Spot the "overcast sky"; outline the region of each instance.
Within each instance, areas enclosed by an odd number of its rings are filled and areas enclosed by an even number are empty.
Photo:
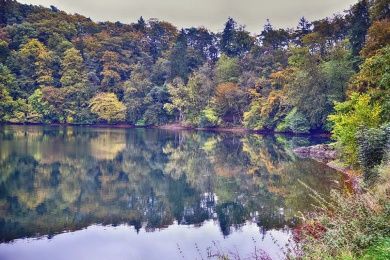
[[[19,0],[19,2],[47,6],[53,5],[64,11],[72,13],[78,13],[91,18],[95,21],[110,21],[114,22],[119,21],[123,23],[131,23],[137,21],[141,15],[146,19],[152,18],[156,18],[170,22],[179,27],[204,26],[215,32],[221,31],[225,22],[230,15],[240,24],[246,25],[246,29],[252,33],[256,33],[260,32],[268,17],[275,27],[295,27],[300,17],[304,16],[310,20],[322,18],[330,16],[334,13],[340,13],[344,10],[348,9],[351,5],[357,2],[357,0]]]

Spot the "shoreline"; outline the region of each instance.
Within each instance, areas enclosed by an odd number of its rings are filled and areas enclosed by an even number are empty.
[[[342,165],[339,161],[339,155],[335,149],[331,145],[327,144],[316,145],[303,147],[299,147],[292,150],[298,156],[302,158],[308,158],[314,160],[331,168],[341,173],[345,179],[345,183],[346,183],[351,192],[357,193],[361,193],[361,187],[360,183],[361,181],[360,174],[356,171],[352,169],[350,165]]]
[[[249,134],[272,135],[280,135],[300,137],[309,137],[313,136],[318,137],[329,137],[332,135],[328,132],[322,131],[313,131],[308,133],[304,133],[282,132],[271,130],[254,130],[239,126],[233,126],[205,128],[189,126],[183,125],[178,123],[174,123],[162,125],[158,125],[140,126],[128,124],[83,124],[61,123],[20,123],[2,122],[0,126],[8,125],[29,126],[36,126],[73,127],[81,127],[102,128],[125,129],[134,129],[138,128],[151,129],[159,129],[171,131],[198,131],[228,133]]]

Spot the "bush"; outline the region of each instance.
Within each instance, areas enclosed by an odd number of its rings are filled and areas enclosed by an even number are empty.
[[[375,172],[374,167],[381,163],[387,150],[389,137],[390,137],[390,125],[386,127],[365,129],[359,130],[357,134],[358,152],[358,160],[360,164],[364,171],[364,176],[366,181],[374,177]]]
[[[357,163],[358,159],[358,144],[356,139],[356,135],[359,129],[363,127],[374,128],[379,128],[381,121],[381,114],[382,110],[381,106],[377,103],[372,102],[371,96],[367,94],[352,93],[349,100],[340,103],[336,102],[335,109],[335,113],[329,116],[329,120],[333,123],[332,136],[341,148],[342,154],[346,162],[353,165]]]
[[[310,125],[308,121],[304,115],[302,113],[298,112],[296,108],[295,108],[290,111],[282,122],[277,126],[276,130],[281,132],[285,132],[290,131],[294,133],[308,133],[310,130]]]
[[[199,127],[206,128],[218,126],[220,122],[220,119],[215,111],[216,110],[214,110],[210,108],[205,108],[201,113],[199,121]]]
[[[243,123],[246,128],[255,130],[259,130],[263,129],[264,126],[261,115],[261,106],[259,102],[257,100],[250,105],[250,107],[249,111],[245,112],[243,118]]]

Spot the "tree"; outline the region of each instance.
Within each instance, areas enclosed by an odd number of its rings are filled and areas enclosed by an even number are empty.
[[[233,18],[229,17],[226,23],[223,31],[221,37],[220,44],[220,48],[222,52],[228,56],[234,56],[237,54],[236,51],[234,44],[235,33],[236,27],[236,23]]]
[[[239,122],[247,105],[248,100],[247,97],[247,93],[240,89],[236,83],[226,82],[227,83],[222,83],[217,86],[215,93],[214,102],[214,106],[217,113],[222,118],[226,121],[230,121],[235,124]]]
[[[12,97],[9,95],[8,91],[4,85],[0,82],[0,122],[6,121],[10,120],[11,115],[12,115],[14,104]]]
[[[109,51],[105,51],[102,57],[103,69],[101,73],[102,78],[101,83],[102,89],[105,91],[112,91],[118,94],[118,84],[124,76],[129,68],[126,64],[120,62],[120,57],[117,52]]]
[[[61,63],[62,75],[60,81],[63,87],[73,86],[77,84],[86,84],[87,80],[87,76],[83,62],[83,58],[78,50],[74,48],[71,48],[64,52],[64,56]]]
[[[194,125],[198,125],[200,122],[200,118],[204,109],[211,104],[211,100],[214,94],[214,75],[211,67],[206,64],[197,71],[192,74],[185,86],[180,79],[176,79],[173,83],[168,85],[168,91],[171,97],[171,101],[164,106],[169,112],[174,114],[176,110],[179,114],[179,120],[187,122]]]
[[[361,52],[362,56],[365,58],[371,57],[371,56],[375,55],[376,51],[385,47],[390,43],[390,20],[383,20],[381,21],[377,21],[372,24],[368,31],[366,43]]]
[[[66,116],[63,120],[69,123],[87,122],[90,117],[88,110],[88,101],[91,96],[91,92],[83,59],[79,51],[74,48],[69,48],[64,54],[61,64],[62,73],[60,81],[63,87],[59,91],[62,93],[56,93],[63,98],[63,103],[61,108]],[[52,93],[59,92],[52,90],[47,93]],[[51,100],[57,103],[54,99]]]
[[[176,77],[170,85],[169,83],[167,87],[171,100],[171,102],[164,104],[164,108],[169,114],[173,115],[178,113],[178,118],[175,119],[184,122],[186,119],[186,109],[188,106],[187,102],[187,98],[188,94],[187,95],[186,87],[181,79],[177,78]]]
[[[276,49],[284,47],[288,45],[289,39],[289,34],[286,30],[282,29],[274,30],[269,20],[267,18],[267,22],[265,25],[263,30],[260,35],[260,39],[263,45],[263,46],[273,48],[271,49]]]
[[[218,61],[216,65],[216,75],[217,81],[218,83],[231,82],[237,82],[240,73],[240,69],[237,58],[233,58],[229,57],[226,55],[222,54]]]
[[[369,12],[369,6],[367,0],[359,0],[359,2],[352,7],[349,13],[350,32],[349,35],[352,51],[353,56],[358,56],[360,51],[365,43],[365,39],[367,31],[370,25]]]
[[[372,21],[386,19],[390,18],[390,6],[388,0],[375,0],[373,1],[372,1],[370,9],[370,16]]]
[[[20,77],[18,77],[18,83],[21,87],[21,90],[25,96],[31,95],[37,87],[42,86],[51,86],[53,82],[53,73],[51,65],[52,59],[51,55],[47,49],[41,42],[36,39],[32,39],[22,46],[18,53],[19,62],[20,70]]]
[[[367,94],[352,93],[350,97],[347,101],[335,104],[335,113],[329,116],[329,120],[333,124],[332,131],[332,136],[337,142],[342,151],[343,157],[348,163],[356,164],[358,157],[358,151],[357,134],[358,130],[365,127],[368,128],[378,128],[381,122],[381,116],[382,109],[378,103],[373,103],[370,96]]]
[[[390,121],[390,70],[389,66],[390,62],[390,45],[386,45],[388,46],[377,51],[375,55],[371,57],[366,59],[362,65],[360,71],[355,75],[351,81],[349,88],[350,92],[356,91],[362,93],[368,92],[371,95],[372,99],[380,103],[382,107],[383,111],[383,116],[386,121]]]
[[[348,85],[350,79],[354,73],[353,64],[350,51],[346,46],[347,45],[342,43],[337,45],[329,51],[329,56],[328,60],[324,61],[320,64],[320,69],[323,75],[328,89],[327,96],[330,103],[336,101],[340,102],[345,100],[346,96],[346,92]]]
[[[210,32],[205,28],[202,27],[198,28],[193,27],[185,30],[187,38],[187,42],[189,49],[189,67],[193,70],[197,68],[207,60],[215,61],[217,57],[216,58],[217,51],[215,46],[216,38],[214,34]],[[192,57],[191,53],[191,49],[193,50],[194,54]]]
[[[312,25],[305,17],[301,17],[301,18],[298,23],[298,25],[294,33],[295,39],[295,43],[298,45],[302,46],[302,39],[303,37],[311,32]]]
[[[8,92],[12,97],[16,97],[21,94],[17,87],[15,75],[10,71],[8,67],[0,63],[0,84],[1,84],[6,88]]]
[[[366,181],[371,179],[375,176],[375,172],[373,168],[381,163],[385,157],[389,143],[390,137],[390,125],[385,125],[380,128],[368,128],[359,129],[356,136],[358,147],[358,160],[360,164],[364,171],[364,176]]]
[[[133,67],[132,75],[129,80],[124,83],[124,98],[123,100],[126,105],[127,109],[126,117],[129,122],[134,124],[138,121],[142,119],[145,112],[150,101],[146,98],[149,93],[153,88],[153,83],[149,79],[147,69],[140,65],[138,65]]]
[[[8,57],[10,53],[9,45],[6,41],[2,40],[0,40],[0,63],[4,63]]]
[[[120,122],[125,120],[125,114],[126,108],[124,104],[118,100],[117,96],[113,93],[99,93],[90,100],[89,105],[91,112],[97,115],[100,119],[110,123]]]
[[[296,108],[293,108],[287,115],[281,123],[277,126],[276,130],[283,132],[288,132],[290,131],[294,133],[308,133],[310,130],[310,125],[309,123],[303,114],[299,112]]]
[[[221,35],[220,42],[220,46],[221,52],[230,57],[240,56],[249,51],[253,45],[253,40],[247,31],[244,30],[244,27],[237,28],[237,24],[233,18],[229,17],[227,22],[225,23],[225,27]]]
[[[310,53],[307,48],[298,48],[293,49],[293,53],[289,59],[289,64],[292,68],[291,73],[293,74],[289,76],[288,81],[285,87],[287,97],[287,101],[292,107],[296,107],[298,111],[304,114],[309,122],[312,129],[319,128],[323,126],[329,113],[332,111],[332,104],[328,97],[330,89],[328,87],[325,79],[317,60],[317,56]]]
[[[142,16],[138,19],[138,20],[136,24],[135,23],[135,28],[140,31],[143,32],[145,32],[146,27],[146,23]]]
[[[42,90],[39,88],[34,91],[34,92],[28,99],[28,103],[31,107],[31,111],[28,112],[32,114],[32,116],[28,116],[28,118],[32,118],[32,122],[40,122],[49,123],[50,110],[49,109],[49,104],[43,100],[43,95]]]
[[[185,31],[182,29],[178,36],[175,44],[172,50],[170,57],[170,63],[171,67],[170,78],[172,79],[178,77],[182,78],[185,83],[188,79],[188,72],[189,74],[188,67],[187,46],[187,40]]]

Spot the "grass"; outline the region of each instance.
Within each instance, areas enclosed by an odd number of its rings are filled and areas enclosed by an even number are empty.
[[[295,238],[301,245],[301,251],[298,258],[309,259],[390,259],[389,247],[390,243],[390,164],[378,168],[379,178],[375,185],[365,188],[363,192],[355,194],[344,194],[338,191],[333,191],[331,200],[325,203],[319,196],[317,199],[320,205],[315,212],[308,215],[304,218],[303,223],[295,232]]]
[[[375,244],[374,244],[366,250],[362,257],[362,260],[386,260],[390,258],[390,237],[389,237],[378,240]]]

